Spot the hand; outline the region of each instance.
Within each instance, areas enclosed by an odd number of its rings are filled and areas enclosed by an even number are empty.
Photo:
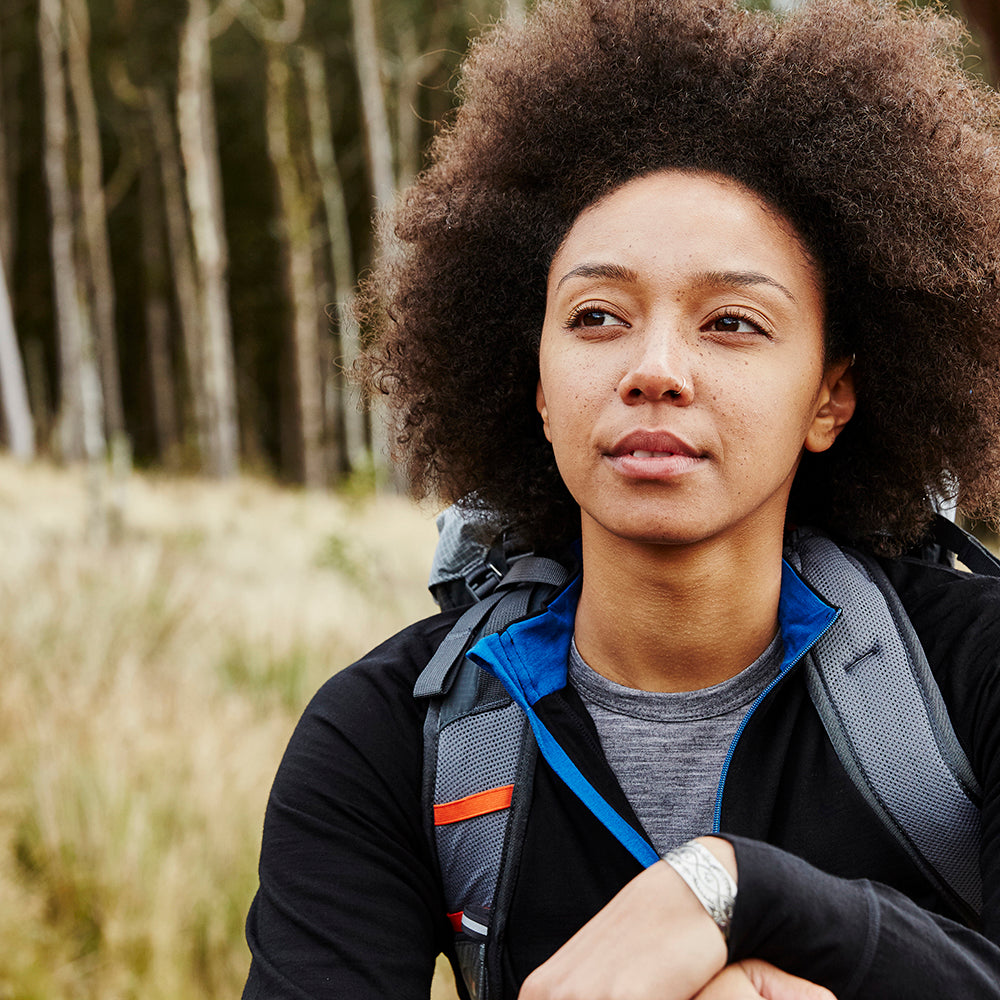
[[[708,913],[674,869],[661,860],[633,879],[556,953],[525,980],[517,1000],[674,1000],[690,1000],[723,970],[728,955],[724,938]],[[701,842],[736,876],[735,855],[729,842],[715,838],[701,838]]]
[[[825,988],[798,977],[793,976],[761,960],[751,959],[728,966],[695,996],[692,1000],[836,1000],[833,994]]]

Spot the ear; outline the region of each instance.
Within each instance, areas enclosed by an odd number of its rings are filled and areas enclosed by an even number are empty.
[[[543,429],[546,439],[551,443],[551,436],[550,432],[547,408],[545,402],[544,392],[540,379],[536,388],[536,407],[542,419],[543,425]]]
[[[857,403],[853,375],[853,358],[845,358],[835,362],[828,367],[824,375],[816,413],[805,439],[804,446],[808,451],[821,452],[829,449],[853,415]]]

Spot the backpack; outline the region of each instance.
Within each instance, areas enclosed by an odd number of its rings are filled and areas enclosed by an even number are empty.
[[[442,608],[472,603],[457,621],[419,677],[413,695],[429,700],[424,732],[423,812],[426,834],[440,871],[462,977],[472,1000],[495,1000],[506,917],[515,882],[538,750],[525,715],[500,682],[464,655],[478,639],[542,610],[576,574],[572,556],[560,561],[535,555],[515,539],[502,538],[490,548],[477,541],[477,523],[452,507],[438,518],[440,537],[429,586]],[[958,740],[923,650],[893,588],[876,560],[808,530],[794,533],[788,561],[831,603],[863,616],[881,640],[863,651],[833,628],[819,638],[803,664],[808,692],[841,763],[870,808],[926,877],[975,926],[983,903],[979,863],[981,790]],[[930,543],[919,556],[948,563],[953,552],[968,568],[983,575],[1000,576],[1000,561],[956,524],[936,514]],[[645,865],[657,858],[645,843],[651,857],[637,857]]]

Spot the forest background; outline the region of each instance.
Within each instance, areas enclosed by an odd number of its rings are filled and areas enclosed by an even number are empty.
[[[351,318],[352,291],[372,254],[371,217],[419,170],[432,127],[454,109],[455,67],[473,37],[500,16],[523,17],[521,0],[0,0],[0,451],[0,669],[0,728],[0,998],[195,998],[238,994],[248,961],[241,925],[256,884],[255,867],[266,791],[295,720],[317,684],[384,636],[433,608],[423,588],[435,536],[431,514],[372,487],[392,480],[378,414],[368,413],[344,376],[364,335]],[[995,82],[1000,60],[1000,2],[952,0],[973,26],[969,68]]]

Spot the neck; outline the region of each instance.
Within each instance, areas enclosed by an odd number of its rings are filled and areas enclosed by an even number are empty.
[[[764,652],[776,632],[781,578],[782,530],[708,540],[692,545],[663,545],[624,540],[588,525],[585,518],[583,534],[583,583],[575,624],[577,644],[582,657],[596,671],[617,682],[635,688],[657,691],[695,690],[716,684],[736,675]]]

